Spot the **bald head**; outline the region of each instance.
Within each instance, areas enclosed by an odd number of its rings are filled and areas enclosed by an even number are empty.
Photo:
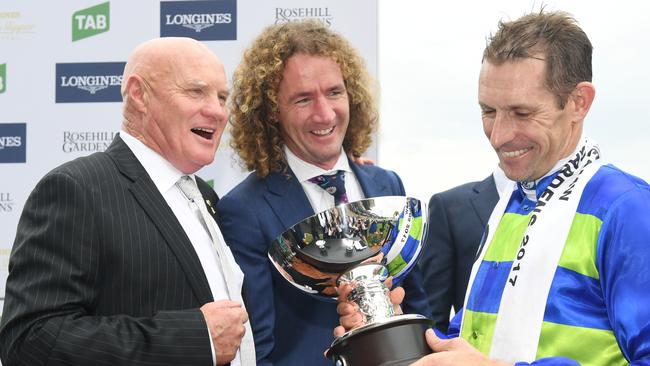
[[[179,37],[165,37],[150,40],[138,45],[131,54],[125,66],[121,91],[124,96],[129,77],[135,74],[140,75],[150,82],[157,80],[173,71],[175,67],[181,67],[193,58],[200,57],[206,57],[212,59],[222,67],[223,66],[217,56],[206,46],[202,43],[191,38]]]

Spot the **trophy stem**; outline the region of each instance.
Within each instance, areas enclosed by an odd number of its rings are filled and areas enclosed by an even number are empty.
[[[353,288],[347,298],[351,302],[355,303],[365,318],[365,323],[371,323],[387,319],[394,315],[394,308],[390,300],[389,291],[384,282],[390,274],[387,267],[379,263],[365,263],[356,266],[347,272],[341,275],[338,280],[339,284],[346,283],[350,284]]]

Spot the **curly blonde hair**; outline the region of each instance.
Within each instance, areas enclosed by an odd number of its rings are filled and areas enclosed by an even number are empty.
[[[340,35],[330,30],[319,21],[310,21],[284,23],[267,27],[244,53],[242,61],[234,72],[232,96],[230,101],[231,117],[231,136],[230,145],[237,153],[243,166],[250,171],[255,170],[258,176],[262,178],[273,172],[286,171],[287,165],[283,148],[284,142],[279,125],[274,119],[279,115],[278,102],[278,92],[286,61],[295,54],[302,54],[329,57],[336,61],[340,68],[348,94],[350,118],[343,145],[346,152],[355,156],[361,156],[372,142],[372,134],[377,126],[378,116],[377,108],[371,86],[373,82],[366,70],[364,61],[353,47]]]

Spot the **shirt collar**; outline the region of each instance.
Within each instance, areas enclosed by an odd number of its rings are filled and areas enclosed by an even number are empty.
[[[505,175],[504,171],[498,166],[497,166],[493,173],[493,176],[495,183],[496,188],[499,195],[500,196],[504,193],[503,191],[508,185],[510,181]],[[512,193],[513,192],[504,192],[508,195]]]
[[[557,173],[569,160],[573,158],[581,147],[581,143],[579,143],[574,151],[566,157],[560,160],[542,177],[534,181],[517,182],[517,186],[522,190],[526,197],[532,201],[536,201],[537,199],[550,183],[552,179]],[[584,135],[582,135],[579,141],[584,141]]]
[[[168,161],[156,152],[136,138],[122,130],[119,134],[122,139],[127,145],[147,172],[158,190],[163,194],[175,185],[175,184],[184,174],[177,169]],[[194,180],[193,173],[190,177]]]
[[[342,170],[346,172],[352,172],[346,155],[343,149],[341,148],[340,156],[332,169],[326,170],[312,164],[306,162],[298,157],[285,145],[284,148],[286,159],[290,169],[292,170],[299,182],[306,182],[311,178],[319,175],[328,174],[332,174],[338,170]]]

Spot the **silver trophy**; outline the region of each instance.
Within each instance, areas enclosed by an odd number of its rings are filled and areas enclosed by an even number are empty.
[[[391,275],[394,283],[399,283],[415,265],[423,244],[426,231],[426,211],[422,202],[413,198],[397,196],[389,196],[366,199],[337,206],[307,218],[288,229],[273,242],[268,255],[277,270],[293,285],[303,291],[321,299],[330,301],[337,298],[336,286],[344,282],[349,283],[353,288],[347,299],[357,304],[365,319],[365,325],[350,331],[335,340],[325,355],[340,365],[356,366],[365,365],[407,365],[431,352],[424,337],[424,331],[430,324],[430,320],[421,315],[396,315],[388,295],[389,290],[383,282]]]

